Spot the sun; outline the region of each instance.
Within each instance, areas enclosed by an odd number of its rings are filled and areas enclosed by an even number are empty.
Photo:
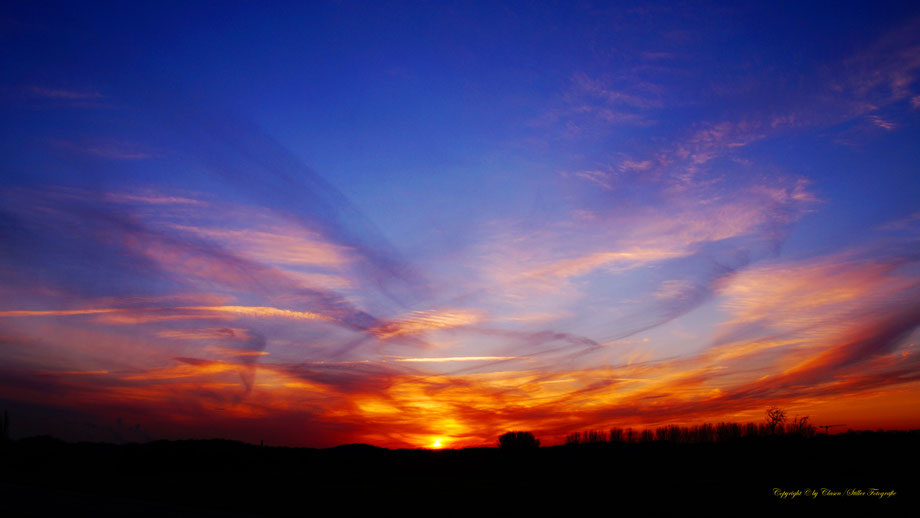
[[[443,447],[441,438],[435,438],[431,445],[431,448],[435,449],[439,449]]]

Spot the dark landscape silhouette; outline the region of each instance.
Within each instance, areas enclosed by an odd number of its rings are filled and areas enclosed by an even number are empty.
[[[512,431],[500,436],[493,447],[454,449],[389,449],[355,443],[324,449],[265,446],[220,439],[117,444],[81,442],[69,443],[47,436],[8,440],[8,417],[4,419],[2,486],[4,502],[22,516],[46,516],[70,514],[164,516],[301,516],[331,502],[341,515],[385,509],[467,515],[486,503],[508,511],[539,510],[555,505],[577,510],[601,503],[618,506],[638,501],[647,509],[668,505],[763,505],[813,509],[835,505],[876,510],[902,508],[916,504],[919,431],[850,431],[833,434],[822,433],[804,417],[787,421],[782,417],[760,423],[726,423],[635,429],[588,430],[571,433],[563,445],[543,447],[532,432]],[[879,491],[880,496],[834,496],[836,491]],[[794,492],[809,489],[826,490],[830,496],[808,497]]]

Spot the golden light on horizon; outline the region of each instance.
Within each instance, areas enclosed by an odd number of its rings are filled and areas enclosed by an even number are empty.
[[[439,449],[443,447],[441,438],[435,438],[431,444],[431,448],[435,449]]]

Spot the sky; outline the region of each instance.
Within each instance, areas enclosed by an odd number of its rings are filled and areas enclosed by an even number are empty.
[[[261,2],[13,3],[0,9],[0,407],[9,412],[13,437],[48,434],[69,440],[124,441],[217,437],[276,445],[323,447],[357,442],[395,448],[483,446],[510,430],[528,430],[549,445],[579,430],[728,421],[757,423],[774,404],[818,424],[845,424],[852,429],[920,429],[920,32],[920,5],[909,2],[686,2],[314,2],[268,5]]]

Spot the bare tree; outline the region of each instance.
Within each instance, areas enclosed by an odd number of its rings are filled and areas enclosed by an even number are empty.
[[[607,442],[607,435],[606,431],[600,430],[590,430],[582,432],[582,438],[584,443],[590,443]]]
[[[809,416],[805,416],[803,417],[797,417],[792,420],[789,432],[803,437],[814,437],[817,428],[809,422]]]
[[[766,412],[766,416],[767,426],[771,433],[775,434],[783,432],[783,425],[786,418],[786,411],[776,406],[770,406]]]

